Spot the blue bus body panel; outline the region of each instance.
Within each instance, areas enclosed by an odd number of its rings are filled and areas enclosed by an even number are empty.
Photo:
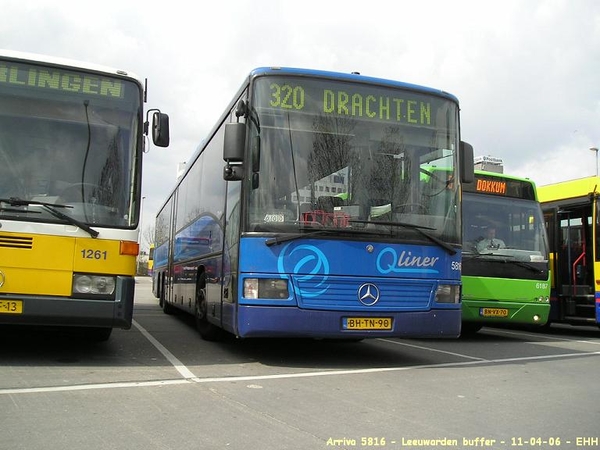
[[[460,271],[451,269],[452,263],[459,264],[461,260],[460,250],[452,255],[439,246],[396,244],[375,242],[310,239],[299,239],[269,246],[265,242],[268,238],[259,238],[243,237],[240,244],[240,271],[270,274],[332,275],[399,278],[409,278],[431,280],[460,281]]]
[[[239,336],[266,336],[270,335],[335,337],[414,336],[428,337],[435,336],[457,337],[460,333],[461,303],[435,303],[435,295],[439,284],[460,284],[460,271],[450,269],[460,267],[460,252],[451,255],[440,247],[355,241],[300,239],[269,246],[265,244],[266,238],[246,238],[241,239],[240,260],[238,331]],[[245,278],[273,278],[287,280],[289,294],[287,298],[269,299],[252,299],[243,297]],[[345,330],[343,324],[346,317],[375,318],[391,318],[394,326],[387,330]],[[377,295],[377,301],[364,301],[365,285],[372,285]]]

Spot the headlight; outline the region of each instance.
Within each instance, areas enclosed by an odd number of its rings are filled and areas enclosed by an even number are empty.
[[[250,299],[285,299],[289,298],[288,282],[284,279],[278,278],[273,279],[253,278],[246,278],[244,281],[244,297]]]
[[[73,285],[73,294],[103,295],[104,296],[113,295],[115,291],[116,281],[115,277],[111,276],[82,274],[74,274]]]
[[[435,301],[439,303],[460,303],[460,285],[439,285],[436,292]]]

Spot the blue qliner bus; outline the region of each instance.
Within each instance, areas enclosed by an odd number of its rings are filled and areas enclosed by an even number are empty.
[[[273,67],[252,70],[203,143],[199,146],[156,216],[153,291],[166,314],[178,309],[194,315],[202,338],[213,341],[228,333],[241,337],[301,337],[355,339],[378,337],[458,337],[461,324],[461,184],[473,180],[473,148],[460,140],[458,99],[444,91],[362,75]],[[443,168],[443,176],[436,175],[431,167]]]

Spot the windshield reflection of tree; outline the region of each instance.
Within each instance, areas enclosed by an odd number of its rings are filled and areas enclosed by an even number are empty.
[[[302,210],[307,211],[315,210],[330,214],[338,207],[346,204],[353,199],[357,200],[360,192],[356,188],[359,184],[350,182],[351,177],[360,176],[359,172],[352,172],[351,167],[357,167],[358,156],[353,150],[354,130],[356,124],[354,120],[347,118],[332,118],[320,116],[315,118],[313,125],[315,132],[311,151],[308,156],[308,178],[309,184],[303,188],[310,193],[309,204],[303,206]],[[337,188],[330,185],[330,177],[333,173],[338,175],[337,181],[342,181],[342,192],[337,193]],[[326,217],[310,216],[305,215],[304,220],[312,219],[318,221],[324,222]],[[336,192],[326,192],[331,189],[336,189]]]
[[[372,127],[361,127],[358,121],[348,118],[317,117],[314,122],[315,134],[312,152],[309,157],[309,174],[311,198],[314,207],[318,209],[324,206],[327,212],[344,211],[351,219],[391,221],[392,204],[399,205],[406,204],[409,196],[411,160],[406,157],[402,134],[399,127],[382,127],[376,130]],[[320,185],[325,184],[331,175],[343,177],[344,191],[333,195],[322,194]],[[379,139],[371,140],[370,135],[380,135]]]

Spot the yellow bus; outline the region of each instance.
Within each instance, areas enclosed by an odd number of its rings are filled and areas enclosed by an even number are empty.
[[[538,187],[538,194],[544,214],[550,242],[550,256],[552,279],[550,322],[561,322],[576,325],[600,325],[600,225],[599,203],[600,187],[600,177],[593,176]]]
[[[152,135],[155,145],[166,147],[169,141],[168,116],[157,110],[148,110],[144,122],[145,82],[126,71],[45,56],[0,50],[0,325],[75,327],[82,330],[89,338],[100,341],[108,339],[113,328],[131,328],[140,218],[142,157],[149,128],[148,117],[153,112]]]
[[[154,248],[155,248],[154,244],[150,244],[148,256],[147,269],[147,275],[151,277],[153,276],[153,272],[154,252]]]

